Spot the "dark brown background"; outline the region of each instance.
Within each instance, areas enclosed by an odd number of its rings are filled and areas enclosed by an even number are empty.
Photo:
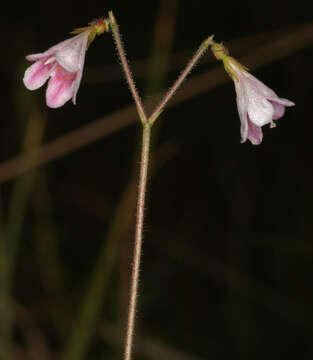
[[[189,99],[167,109],[153,130],[152,174],[150,180],[146,216],[144,249],[137,320],[138,342],[136,359],[301,359],[312,359],[313,287],[313,252],[312,83],[313,41],[312,4],[308,1],[241,2],[159,0],[161,1],[26,2],[22,5],[10,4],[1,15],[1,68],[0,177],[7,178],[1,185],[1,205],[2,209],[0,319],[12,313],[14,359],[80,359],[63,355],[66,349],[75,347],[70,339],[74,329],[87,327],[79,321],[97,263],[100,276],[88,309],[96,309],[92,299],[99,302],[99,309],[90,325],[88,349],[82,359],[120,359],[119,327],[123,333],[129,282],[130,257],[132,249],[136,192],[133,172],[138,170],[138,152],[140,144],[140,127],[137,122],[122,127],[120,114],[110,115],[131,104],[131,97],[119,66],[111,34],[105,34],[93,43],[87,53],[84,73],[76,107],[70,102],[60,109],[48,109],[44,102],[44,87],[32,93],[23,87],[22,76],[28,65],[24,55],[43,51],[66,38],[71,30],[113,10],[118,21],[131,66],[144,99],[153,100],[153,95],[173,83],[189,56],[208,35],[214,33],[217,41],[223,41],[234,57],[248,59],[245,65],[254,69],[253,73],[281,96],[294,101],[296,106],[287,110],[275,129],[264,128],[264,139],[262,145],[240,144],[239,122],[233,85],[226,75],[212,73],[212,89],[200,89],[193,79],[221,67],[210,54],[206,55],[177,94],[177,99],[186,91],[191,94]],[[86,126],[77,136],[71,152],[66,152],[69,138],[54,146],[50,160],[43,150],[10,165],[6,162],[42,143],[47,144]],[[13,178],[36,156],[43,156],[43,165]],[[87,127],[99,120],[101,130],[112,125],[116,129],[93,140],[99,131]],[[87,144],[76,149],[76,141],[84,141],[86,133],[91,134]],[[5,349],[8,331],[3,324],[1,338]]]

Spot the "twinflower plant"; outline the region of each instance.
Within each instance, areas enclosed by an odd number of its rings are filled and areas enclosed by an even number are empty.
[[[234,81],[237,95],[237,103],[241,126],[241,139],[243,143],[248,139],[254,144],[260,144],[262,140],[262,126],[269,123],[271,127],[275,126],[274,121],[282,117],[286,108],[295,104],[287,99],[279,98],[276,93],[250,74],[246,68],[233,58],[229,56],[226,47],[213,41],[213,36],[207,37],[200,45],[174,84],[166,93],[150,115],[147,114],[139,94],[136,88],[134,79],[129,67],[117,22],[112,12],[108,12],[108,18],[96,20],[85,27],[74,30],[75,36],[52,47],[43,53],[26,56],[27,60],[35,62],[26,71],[24,77],[24,85],[31,90],[38,89],[49,79],[46,95],[46,102],[49,107],[56,108],[61,106],[71,99],[76,105],[76,97],[81,82],[86,51],[95,36],[107,31],[111,32],[115,43],[121,65],[134,101],[142,128],[141,155],[139,174],[133,262],[131,278],[131,285],[129,301],[127,327],[125,339],[124,360],[130,360],[132,356],[135,325],[135,319],[141,262],[142,245],[145,203],[149,164],[151,131],[152,127],[171,99],[195,66],[210,47],[217,59],[223,61],[225,69]],[[83,350],[75,350],[65,359],[83,359]],[[79,336],[79,349],[86,349],[86,342],[89,334],[85,336]]]

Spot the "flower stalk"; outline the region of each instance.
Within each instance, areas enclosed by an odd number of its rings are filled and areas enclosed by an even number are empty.
[[[181,85],[193,68],[198,62],[203,54],[207,51],[208,47],[212,44],[212,40],[214,36],[214,34],[205,40],[200,46],[183,71],[172,87],[169,90],[158,105],[156,106],[148,120],[153,124],[162,112],[167,104]]]
[[[143,124],[147,122],[147,117],[140,97],[137,91],[135,83],[127,61],[126,55],[121,39],[118,26],[112,11],[109,11],[109,20],[111,29],[118,53],[125,76],[132,94],[133,98],[135,102],[140,119]]]

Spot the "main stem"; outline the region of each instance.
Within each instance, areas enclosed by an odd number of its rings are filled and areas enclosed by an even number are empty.
[[[143,227],[145,204],[145,199],[147,180],[147,176],[149,160],[151,126],[149,122],[143,124],[142,145],[139,181],[138,190],[138,195],[136,215],[136,220],[135,239],[133,259],[133,264],[131,282],[131,287],[129,305],[128,311],[127,330],[124,355],[124,360],[130,360],[132,353],[135,323],[138,287],[140,267],[143,232]]]

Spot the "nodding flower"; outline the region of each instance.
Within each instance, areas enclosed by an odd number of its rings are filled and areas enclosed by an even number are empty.
[[[68,100],[72,99],[73,104],[76,104],[76,98],[82,77],[86,51],[90,43],[94,40],[95,36],[109,30],[109,21],[105,19],[99,19],[91,23],[87,27],[75,29],[72,33],[77,34],[76,36],[61,42],[42,53],[34,54],[26,56],[27,61],[35,62],[25,71],[23,81],[26,87],[30,90],[35,90],[43,86],[48,79],[49,80],[46,92],[46,105],[52,108],[57,108],[63,106]]]
[[[213,42],[212,47],[213,53],[218,60],[222,60],[226,71],[234,81],[237,98],[237,106],[241,124],[241,142],[243,143],[248,139],[252,144],[257,145],[262,142],[263,135],[261,127],[269,123],[271,127],[276,127],[274,120],[278,120],[284,115],[285,107],[295,106],[295,103],[283,98],[279,98],[275,92],[249,73],[247,68],[242,65],[236,60],[228,55],[228,52],[223,45]]]

